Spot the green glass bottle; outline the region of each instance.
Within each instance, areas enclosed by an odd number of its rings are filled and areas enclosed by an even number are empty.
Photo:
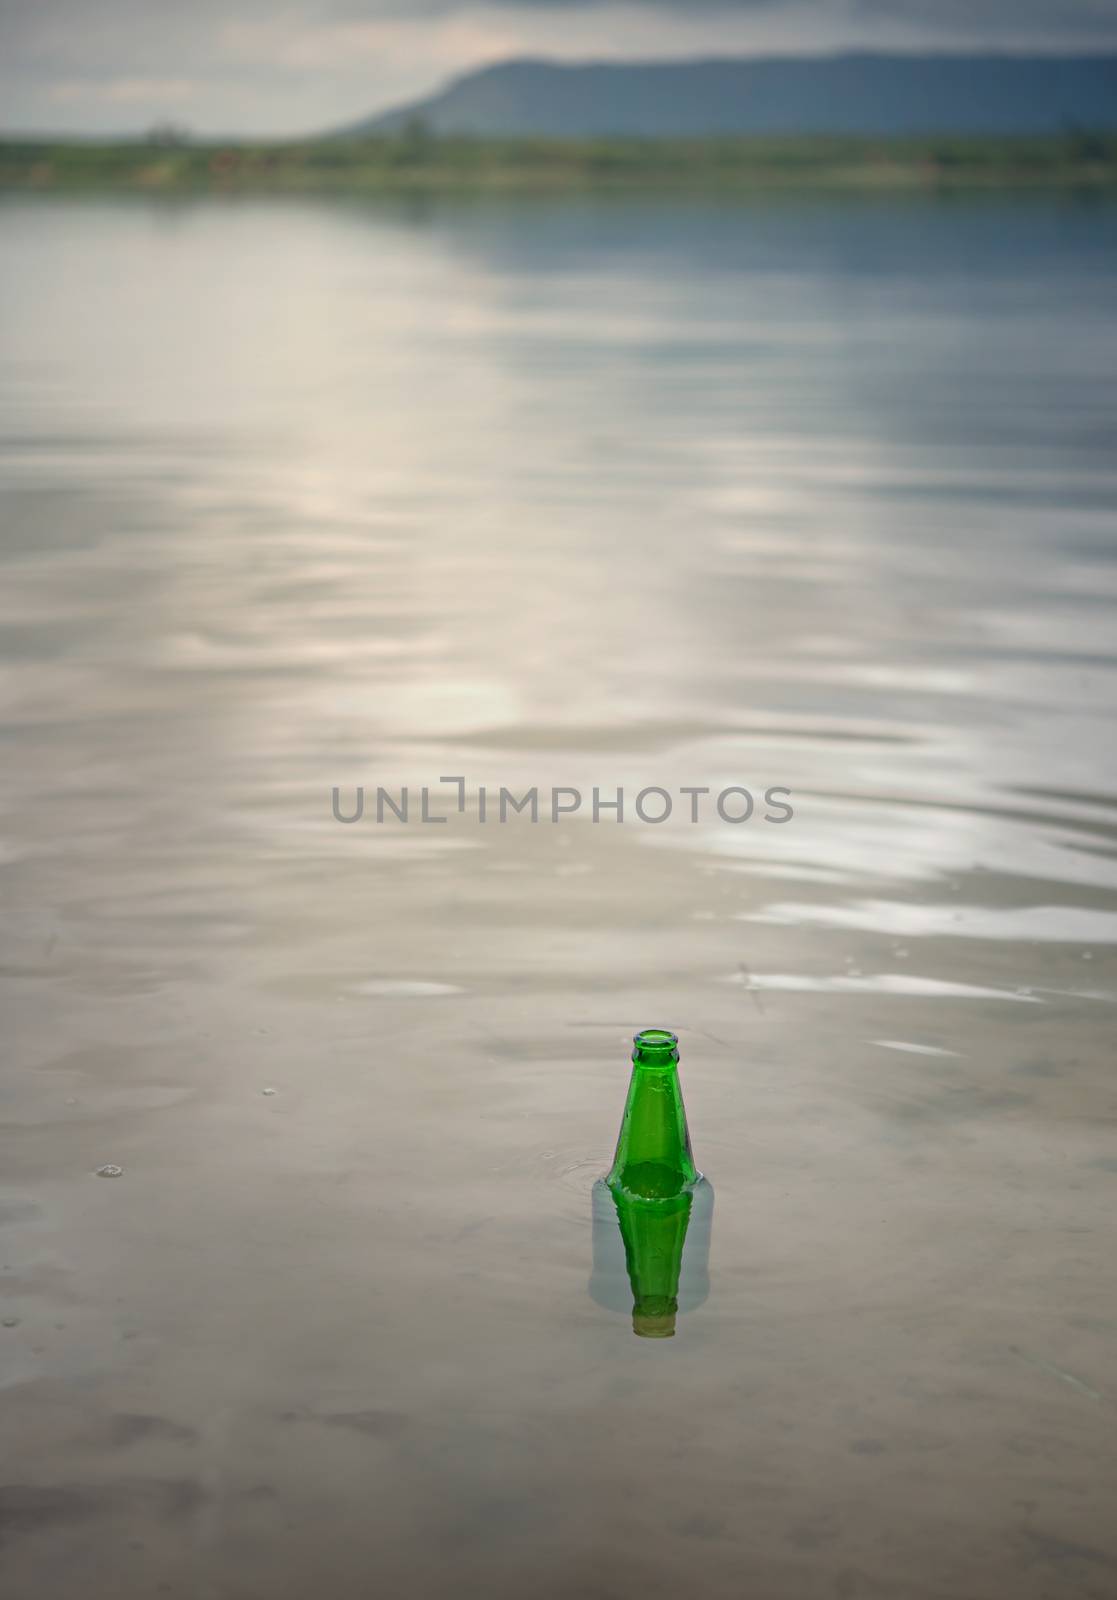
[[[671,1031],[649,1028],[635,1036],[632,1073],[613,1165],[603,1183],[612,1196],[633,1300],[633,1330],[639,1337],[662,1338],[674,1336],[677,1315],[680,1273],[696,1189],[708,1190],[694,1163],[678,1074],[678,1039]],[[708,1245],[708,1210],[706,1206],[706,1240]]]

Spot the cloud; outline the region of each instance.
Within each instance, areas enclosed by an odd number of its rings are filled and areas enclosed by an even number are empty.
[[[62,103],[94,99],[119,104],[137,104],[161,107],[169,101],[180,102],[192,99],[197,87],[190,79],[176,78],[146,78],[120,77],[94,82],[86,80],[56,82],[50,86],[48,93],[51,100]]]
[[[896,21],[938,26],[945,32],[963,30],[996,32],[1007,43],[1017,36],[1049,34],[1052,38],[1066,34],[1069,43],[1076,36],[1099,34],[1111,37],[1117,29],[1117,0],[854,0],[850,13],[883,16]]]
[[[944,32],[961,27],[996,28],[1008,34],[1028,30],[1111,32],[1117,24],[1117,0],[817,0],[814,11],[840,19],[868,15],[904,22],[925,30],[940,29]],[[482,9],[477,0],[334,0],[326,7],[332,15],[348,17],[425,14],[432,17]],[[804,10],[798,0],[624,0],[628,8],[681,17],[779,10]],[[486,0],[490,8],[528,12],[614,12],[621,8],[618,0]]]

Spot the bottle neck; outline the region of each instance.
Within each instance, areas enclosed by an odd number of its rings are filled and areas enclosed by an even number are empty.
[[[633,1053],[632,1064],[635,1069],[655,1075],[668,1075],[677,1074],[678,1066],[678,1053],[671,1054],[646,1052],[637,1050]]]

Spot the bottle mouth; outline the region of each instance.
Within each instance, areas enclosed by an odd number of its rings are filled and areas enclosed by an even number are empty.
[[[668,1029],[650,1028],[639,1031],[634,1037],[634,1060],[656,1064],[663,1064],[678,1060],[678,1036]]]

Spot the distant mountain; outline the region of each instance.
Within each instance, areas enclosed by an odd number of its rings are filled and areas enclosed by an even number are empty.
[[[1117,128],[1117,56],[897,55],[859,53],[809,58],[716,59],[674,63],[565,65],[536,60],[514,60],[468,74],[428,99],[367,120],[345,132],[389,132],[418,118],[438,134],[567,136],[614,135],[675,137],[750,134],[804,134],[1045,133],[1069,126],[1098,130]]]

